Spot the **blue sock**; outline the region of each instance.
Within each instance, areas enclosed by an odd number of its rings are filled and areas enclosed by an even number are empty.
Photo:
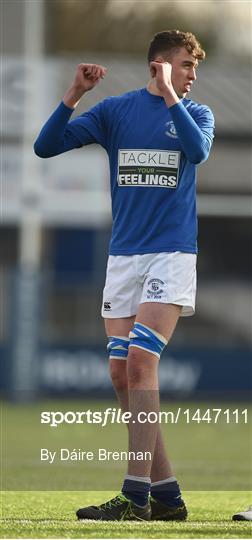
[[[175,477],[170,477],[170,478],[157,482],[151,483],[151,496],[155,499],[159,501],[168,506],[176,507],[180,505],[182,501],[181,496],[179,485]]]
[[[145,506],[148,504],[148,500],[150,489],[151,482],[150,478],[146,477],[138,477],[131,475],[126,475],[123,485],[122,490],[123,495],[132,501],[139,506]]]

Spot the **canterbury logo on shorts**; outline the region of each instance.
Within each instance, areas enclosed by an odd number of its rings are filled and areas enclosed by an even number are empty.
[[[118,174],[117,178],[118,186],[139,186],[176,188],[178,184],[180,153],[179,151],[159,150],[146,150],[119,150],[118,159]]]

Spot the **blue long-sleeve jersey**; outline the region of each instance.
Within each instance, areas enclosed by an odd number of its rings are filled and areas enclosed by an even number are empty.
[[[35,153],[42,158],[50,157],[88,144],[97,143],[104,147],[109,157],[113,225],[110,246],[110,255],[125,255],[177,251],[197,253],[196,177],[196,165],[206,160],[209,154],[213,138],[214,128],[214,119],[211,111],[208,107],[184,98],[178,103],[168,108],[162,97],[151,94],[145,88],[114,97],[107,98],[88,111],[69,122],[73,110],[61,103],[43,127],[34,145]]]

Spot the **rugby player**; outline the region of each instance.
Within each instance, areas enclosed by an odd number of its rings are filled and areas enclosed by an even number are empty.
[[[153,37],[148,52],[150,79],[145,88],[135,90],[116,97],[108,97],[85,113],[70,121],[71,114],[84,94],[96,86],[106,74],[106,68],[101,65],[83,63],[78,65],[75,77],[63,100],[42,129],[34,145],[35,153],[44,159],[96,142],[106,149],[109,156],[113,223],[102,309],[108,341],[111,378],[122,409],[131,411],[134,419],[139,411],[159,411],[158,366],[160,355],[170,339],[180,316],[193,315],[195,308],[197,238],[196,194],[196,167],[208,158],[213,139],[214,127],[213,114],[207,106],[196,103],[186,97],[196,79],[197,64],[205,58],[205,51],[192,33],[173,30],[160,32]],[[152,460],[129,460],[127,473],[120,494],[108,502],[77,510],[78,519],[116,520],[184,520],[188,514],[178,483],[172,471],[158,424],[141,424],[137,422],[129,424],[129,452],[150,452]]]

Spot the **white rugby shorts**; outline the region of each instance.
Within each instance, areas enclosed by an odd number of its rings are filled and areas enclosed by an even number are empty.
[[[116,256],[110,255],[108,259],[105,287],[103,291],[102,316],[105,318],[121,318],[136,315],[140,303],[153,302],[175,304],[182,306],[181,316],[189,316],[194,314],[195,310],[196,282],[196,254],[178,252],[173,252],[153,253],[140,255],[122,256],[120,255]]]

